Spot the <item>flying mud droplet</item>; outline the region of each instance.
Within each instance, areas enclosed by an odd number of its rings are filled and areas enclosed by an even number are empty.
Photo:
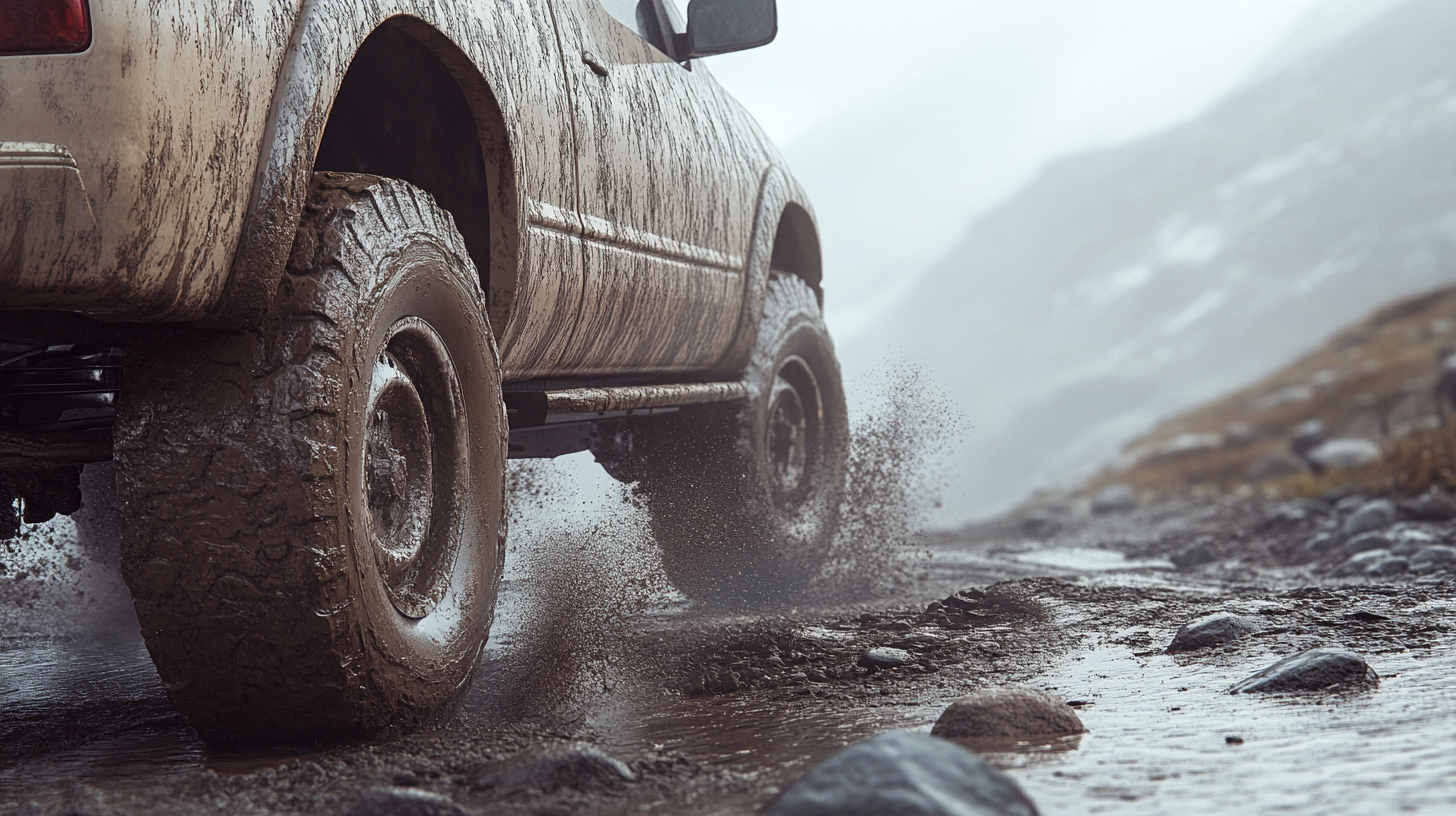
[[[917,541],[943,496],[951,446],[961,437],[967,425],[943,391],[929,381],[922,368],[902,361],[891,361],[861,378],[850,394],[875,395],[866,403],[860,403],[852,420],[845,495],[841,510],[840,526],[828,564],[809,592],[812,602],[836,602],[881,597],[907,588],[925,571],[930,555]]]
[[[535,514],[534,523],[519,537],[513,528],[512,570],[521,576],[520,623],[517,651],[513,658],[523,694],[516,703],[529,712],[545,714],[587,700],[611,689],[620,679],[617,673],[631,663],[632,634],[643,615],[664,603],[674,593],[661,567],[661,558],[644,513],[628,501],[625,487],[614,483],[606,488],[609,499],[594,507],[590,501],[573,510],[566,500],[580,490],[566,469],[545,461],[511,463],[510,482],[513,518]]]

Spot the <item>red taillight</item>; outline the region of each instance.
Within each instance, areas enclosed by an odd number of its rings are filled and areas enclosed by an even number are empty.
[[[88,0],[0,0],[0,56],[55,53],[76,53],[86,50],[92,42]]]

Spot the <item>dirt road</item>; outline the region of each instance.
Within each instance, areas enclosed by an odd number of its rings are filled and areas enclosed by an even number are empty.
[[[971,745],[1014,777],[1044,813],[1450,812],[1456,801],[1456,759],[1445,745],[1456,728],[1456,586],[1450,573],[1330,580],[1329,563],[1302,556],[1302,543],[1341,510],[1326,505],[1180,501],[1098,517],[1078,507],[932,538],[910,584],[888,599],[807,606],[753,617],[716,614],[663,598],[639,607],[591,594],[554,598],[555,611],[543,616],[523,577],[507,585],[501,625],[465,706],[438,728],[374,744],[230,754],[207,751],[171,709],[138,637],[124,627],[106,636],[12,635],[0,645],[0,813],[751,813],[814,763],[857,739],[892,729],[927,730],[948,701],[987,684],[1021,683],[1049,690],[1075,706],[1090,733],[1045,742]],[[1344,696],[1229,696],[1228,686],[1282,657],[1315,646],[1342,646],[1363,654],[1383,679],[1378,691]],[[1260,621],[1256,635],[1204,651],[1168,654],[1166,647],[1181,624],[1220,610]],[[866,649],[885,646],[910,652],[907,666],[872,670],[859,665]],[[1169,559],[1199,544],[1213,560],[1179,571]],[[1435,536],[1453,532],[1450,522],[1427,525]]]

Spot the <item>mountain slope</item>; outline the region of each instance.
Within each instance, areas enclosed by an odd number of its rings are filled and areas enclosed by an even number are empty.
[[[1064,161],[1051,167],[1011,202],[973,226],[959,246],[937,265],[879,331],[845,349],[852,368],[881,356],[887,347],[925,365],[944,383],[973,426],[950,497],[951,522],[994,511],[1036,488],[1082,475],[1156,420],[1266,373],[1377,304],[1456,279],[1456,48],[1456,3],[1425,0],[1401,6],[1232,97],[1192,123],[1131,145]]]

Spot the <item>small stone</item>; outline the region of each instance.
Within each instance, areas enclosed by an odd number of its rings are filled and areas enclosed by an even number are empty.
[[[1304,461],[1297,456],[1284,452],[1274,452],[1257,457],[1250,466],[1247,473],[1248,480],[1253,483],[1259,483],[1288,477],[1308,472],[1308,467]]]
[[[409,788],[376,788],[362,792],[355,802],[346,812],[350,816],[466,816],[469,812],[450,798],[426,791]]]
[[[948,597],[942,602],[944,608],[965,611],[978,610],[985,593],[974,589],[960,591]]]
[[[1172,555],[1170,559],[1176,568],[1180,570],[1187,570],[1201,565],[1216,562],[1217,558],[1210,545],[1210,540],[1205,538],[1197,541],[1179,552]]]
[[[1408,558],[1393,555],[1382,559],[1369,566],[1364,572],[1365,577],[1376,578],[1382,578],[1389,577],[1406,572],[1408,567]]]
[[[1019,687],[1000,687],[986,689],[956,700],[941,714],[931,732],[933,736],[945,738],[992,737],[1017,738],[1048,735],[1081,733],[1086,730],[1074,710],[1061,700],[1043,691]]]
[[[1215,613],[1181,626],[1168,648],[1169,653],[1202,649],[1235,641],[1249,636],[1263,628],[1261,622],[1254,619],[1227,613]]]
[[[1378,687],[1379,677],[1360,655],[1348,651],[1333,649],[1312,649],[1285,658],[1233,686],[1229,693],[1366,690]]]
[[[1014,816],[1037,816],[1036,807],[1014,781],[973,753],[941,739],[913,732],[891,732],[844,749],[803,776],[762,810],[760,816]]]
[[[1093,513],[1097,515],[1106,515],[1127,512],[1137,508],[1138,500],[1136,492],[1131,486],[1124,484],[1114,484],[1101,489],[1093,499],[1091,508]]]
[[[1406,518],[1425,521],[1445,521],[1456,517],[1456,499],[1440,488],[1433,488],[1415,499],[1401,503],[1400,510]]]
[[[1437,545],[1428,547],[1416,553],[1409,561],[1409,572],[1420,574],[1438,571],[1449,571],[1456,570],[1456,548],[1444,545]]]
[[[1344,539],[1338,530],[1326,529],[1315,534],[1304,546],[1305,552],[1313,554],[1324,554],[1337,548]]]
[[[1383,455],[1380,446],[1371,440],[1360,438],[1337,438],[1326,441],[1309,452],[1306,458],[1316,465],[1331,469],[1349,469],[1367,466],[1379,462]]]
[[[1324,423],[1316,418],[1302,423],[1293,429],[1290,439],[1290,451],[1301,458],[1329,439],[1330,435],[1328,430]]]
[[[539,746],[527,749],[507,759],[487,764],[472,774],[471,787],[475,789],[494,789],[502,793],[532,789],[550,793],[563,788],[581,791],[592,791],[636,780],[636,776],[627,765],[589,744],[575,742]]]
[[[1379,549],[1360,553],[1351,557],[1332,571],[1332,577],[1346,577],[1362,574],[1371,567],[1392,555],[1389,550]]]
[[[1241,745],[1245,743],[1242,737],[1234,735],[1230,735],[1225,737],[1226,744],[1233,745]]]
[[[868,650],[858,660],[859,666],[873,670],[903,666],[913,662],[913,656],[907,651],[900,649],[882,647]]]
[[[1397,555],[1410,556],[1428,547],[1439,545],[1442,541],[1435,534],[1427,530],[1416,528],[1405,527],[1392,531],[1388,535],[1391,541],[1391,551]]]
[[[1382,549],[1388,550],[1393,548],[1393,544],[1390,538],[1382,532],[1368,532],[1354,537],[1347,541],[1342,550],[1344,556],[1349,557],[1364,552]]]
[[[1346,520],[1343,532],[1348,539],[1362,534],[1391,526],[1397,519],[1397,509],[1392,501],[1385,499],[1366,502]]]

